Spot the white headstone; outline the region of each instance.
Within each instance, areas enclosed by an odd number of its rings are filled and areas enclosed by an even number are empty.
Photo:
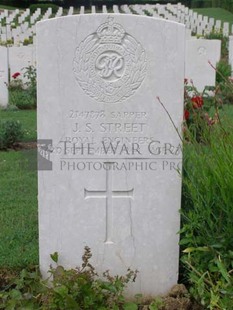
[[[224,22],[223,25],[223,35],[227,37],[229,36],[229,30],[230,26],[228,22]]]
[[[190,39],[192,35],[191,30],[191,29],[186,28],[186,39]]]
[[[82,6],[80,8],[80,14],[84,14],[85,10],[85,8],[86,7]]]
[[[212,26],[214,26],[215,20],[214,18],[210,18],[209,20],[209,24]]]
[[[16,47],[18,46],[9,47],[9,58],[10,74],[11,78],[13,74],[17,72],[21,73],[21,77],[24,82],[27,80],[23,77],[23,75],[27,66],[32,65],[34,66],[35,64],[33,61],[33,47],[32,45],[24,46]]]
[[[116,13],[120,13],[119,10],[118,5],[113,5],[113,12]]]
[[[2,46],[0,46],[0,106],[3,107],[7,106],[8,102],[8,90],[7,86],[8,82],[8,55],[7,48]]]
[[[102,6],[102,11],[103,13],[107,13],[107,6],[105,5]]]
[[[215,27],[214,26],[215,31],[220,32],[221,28],[221,22],[222,24],[221,20],[216,20]]]
[[[233,36],[229,36],[229,63],[231,66],[231,78],[233,75]]]
[[[220,60],[221,48],[221,40],[192,39],[186,41],[186,46],[185,69],[185,76],[188,80],[192,79],[194,84],[198,91],[202,92],[206,86],[215,86],[216,71],[211,67],[210,63],[215,67],[217,62]]]
[[[2,33],[0,36],[0,40],[3,44],[4,43],[7,41],[7,37],[6,34]]]
[[[203,28],[202,24],[198,23],[197,28],[197,35],[198,35],[202,36],[203,32]]]
[[[74,11],[74,7],[72,6],[70,6],[68,11],[67,15],[73,15]]]
[[[208,22],[209,17],[208,16],[204,16],[203,20],[205,23],[206,25]]]
[[[94,14],[96,13],[96,9],[94,5],[92,6],[91,7],[91,13]]]
[[[38,137],[43,159],[38,172],[39,184],[40,267],[44,277],[51,263],[50,254],[57,251],[60,258],[59,263],[67,267],[74,267],[80,265],[84,246],[90,246],[93,255],[91,263],[96,267],[98,273],[109,269],[112,274],[125,274],[128,267],[139,272],[135,283],[129,284],[128,297],[141,292],[147,296],[166,293],[177,282],[179,254],[178,235],[180,218],[181,178],[177,170],[181,166],[180,139],[167,114],[156,98],[158,96],[165,106],[173,120],[176,127],[180,129],[183,117],[184,45],[185,37],[185,29],[184,25],[153,18],[131,15],[88,14],[65,17],[37,23],[38,91]],[[46,152],[46,145],[51,144],[50,138],[54,148],[52,152]]]

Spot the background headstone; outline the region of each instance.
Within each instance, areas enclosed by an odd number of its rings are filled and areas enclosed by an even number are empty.
[[[216,67],[217,62],[220,60],[221,50],[221,40],[193,39],[189,39],[191,40],[186,40],[186,46],[185,69],[185,76],[188,80],[192,79],[194,85],[200,93],[204,90],[205,86],[215,86],[216,72],[212,66]]]
[[[233,75],[233,36],[229,36],[229,63],[231,66],[231,78]]]
[[[21,73],[20,79],[21,78],[25,83],[27,79],[23,77],[23,73],[25,72],[25,68],[31,65],[35,66],[35,62],[33,57],[34,51],[34,49],[32,45],[30,46],[22,46],[18,47],[14,46],[9,48],[9,59],[10,73],[11,79],[13,74],[17,72]]]
[[[8,86],[7,88],[8,80],[8,52],[6,47],[0,46],[0,106],[3,107],[7,106],[8,102]]]

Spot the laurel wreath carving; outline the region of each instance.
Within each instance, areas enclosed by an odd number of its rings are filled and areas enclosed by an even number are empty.
[[[120,102],[132,96],[142,83],[145,77],[147,64],[145,52],[140,43],[139,43],[130,35],[126,34],[121,45],[124,49],[125,53],[123,57],[127,57],[129,71],[127,80],[121,83],[115,84],[117,83],[101,80],[102,81],[96,79],[91,71],[90,65],[93,53],[100,45],[98,36],[95,33],[90,35],[83,41],[80,44],[76,50],[73,65],[73,69],[75,77],[79,84],[86,94],[93,98],[99,102],[113,103]]]

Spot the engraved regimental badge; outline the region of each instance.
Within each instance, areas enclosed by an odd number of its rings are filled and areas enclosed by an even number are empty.
[[[119,24],[114,22],[114,18],[109,17],[105,23],[101,24],[95,33],[91,34],[83,41],[79,45],[75,52],[75,57],[73,63],[73,69],[75,77],[79,84],[86,94],[100,102],[107,103],[118,103],[130,97],[140,86],[145,78],[146,70],[146,58],[145,51],[139,42],[134,38],[125,32],[124,28]]]

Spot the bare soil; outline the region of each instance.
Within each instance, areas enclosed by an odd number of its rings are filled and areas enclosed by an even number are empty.
[[[160,310],[204,310],[203,306],[198,305],[197,302],[191,299],[187,289],[186,288],[183,284],[176,284],[170,291],[167,296],[166,296],[162,298],[163,304],[163,305]]]
[[[35,141],[31,142],[19,142],[15,144],[14,143],[13,149],[17,151],[23,150],[36,149],[37,147],[37,142]]]

